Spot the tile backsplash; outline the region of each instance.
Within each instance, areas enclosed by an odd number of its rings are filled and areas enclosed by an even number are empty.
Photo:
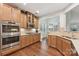
[[[26,33],[26,29],[22,28],[20,29],[21,35],[25,35]]]

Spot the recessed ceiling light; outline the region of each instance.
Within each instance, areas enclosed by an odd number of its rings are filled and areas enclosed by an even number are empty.
[[[39,11],[34,12],[37,14],[39,14]]]
[[[28,3],[23,3],[23,5],[26,5]]]

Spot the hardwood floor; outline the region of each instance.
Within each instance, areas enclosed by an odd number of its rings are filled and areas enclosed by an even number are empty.
[[[39,42],[24,48],[14,53],[10,54],[10,56],[62,56],[62,54],[54,48],[48,47],[47,44],[46,40],[43,40],[41,43]]]

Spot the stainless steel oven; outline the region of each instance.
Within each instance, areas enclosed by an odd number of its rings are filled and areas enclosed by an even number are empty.
[[[9,47],[11,47],[15,45],[19,44],[19,40],[20,32],[19,23],[11,22],[5,21],[7,22],[4,21],[2,22],[0,22],[0,48],[3,49]]]

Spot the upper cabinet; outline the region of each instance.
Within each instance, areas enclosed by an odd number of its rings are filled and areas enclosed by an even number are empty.
[[[15,7],[5,4],[0,4],[0,20],[8,21],[12,21],[17,22],[19,23],[21,28],[30,29],[34,28],[38,29],[38,17],[37,17],[33,14],[27,11],[23,11],[18,9],[19,8],[13,8]]]
[[[19,13],[21,13],[20,10],[16,9],[17,8],[12,8],[12,20],[19,23],[20,21],[21,14]]]
[[[38,17],[34,17],[34,26],[37,30],[38,29],[39,23],[39,18]]]
[[[21,14],[21,20],[20,25],[21,23],[21,28],[27,28],[27,19],[26,14],[22,13]]]
[[[11,15],[12,17],[11,12],[11,7],[7,5],[3,4],[0,4],[0,20],[11,20]]]
[[[39,22],[39,18],[34,15],[30,13],[27,13],[27,17],[28,21],[27,25],[29,26],[26,26],[30,29],[33,28],[38,29]]]
[[[0,4],[0,20],[12,21],[19,22],[20,20],[20,10],[17,9],[5,4]]]

